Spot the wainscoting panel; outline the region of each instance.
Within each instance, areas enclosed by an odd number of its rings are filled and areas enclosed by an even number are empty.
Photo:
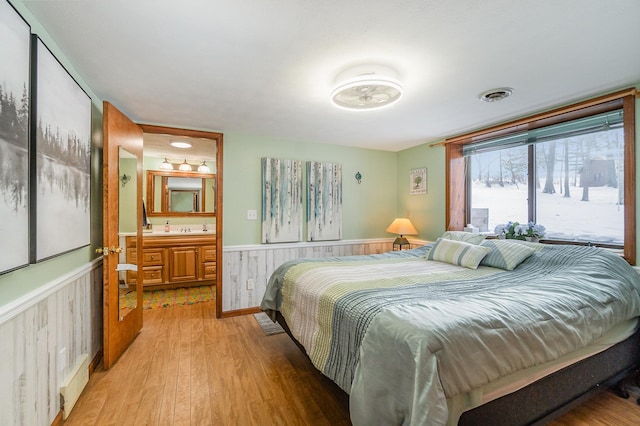
[[[0,425],[20,425],[49,426],[60,411],[60,384],[84,353],[91,359],[102,349],[102,259],[39,288],[33,292],[7,305],[0,307],[0,396]]]
[[[275,269],[283,263],[289,260],[303,258],[316,258],[383,253],[392,249],[392,239],[332,241],[323,242],[260,245],[242,246],[229,246],[223,248],[223,278],[222,311],[226,312],[259,307],[269,278]],[[248,289],[247,282],[250,278],[254,280],[254,286],[253,290]]]

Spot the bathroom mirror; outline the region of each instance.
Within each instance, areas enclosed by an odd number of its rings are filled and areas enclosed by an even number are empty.
[[[146,203],[148,216],[215,216],[216,210],[216,174],[206,173],[174,171],[147,170],[147,191]]]
[[[137,280],[133,279],[136,273],[134,267],[136,256],[135,238],[131,239],[133,246],[125,244],[126,235],[137,233],[137,208],[138,204],[137,183],[137,157],[120,146],[119,150],[118,171],[119,180],[118,191],[118,225],[120,245],[122,250],[118,255],[118,260],[119,320],[122,321],[126,315],[137,307]]]

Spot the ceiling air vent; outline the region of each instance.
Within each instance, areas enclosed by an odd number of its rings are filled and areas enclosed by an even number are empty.
[[[481,101],[488,102],[496,102],[504,99],[508,97],[513,93],[513,88],[501,88],[489,90],[482,93],[478,96]]]

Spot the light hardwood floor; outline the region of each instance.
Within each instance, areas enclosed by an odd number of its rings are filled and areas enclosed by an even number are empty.
[[[214,301],[197,304],[144,311],[144,327],[132,345],[110,371],[96,369],[87,387],[64,425],[349,425],[348,398],[335,384],[318,372],[286,334],[265,336],[252,315],[216,320]],[[604,425],[631,426],[640,424],[640,408],[633,399],[624,400],[608,392],[602,392],[554,422],[553,426],[582,425]]]

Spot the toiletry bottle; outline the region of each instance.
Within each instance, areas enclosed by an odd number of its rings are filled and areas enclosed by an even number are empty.
[[[202,229],[203,231],[207,231],[207,226],[206,222],[203,223],[203,227]]]
[[[169,222],[167,219],[165,226],[165,232],[169,232],[170,231],[170,227]]]

